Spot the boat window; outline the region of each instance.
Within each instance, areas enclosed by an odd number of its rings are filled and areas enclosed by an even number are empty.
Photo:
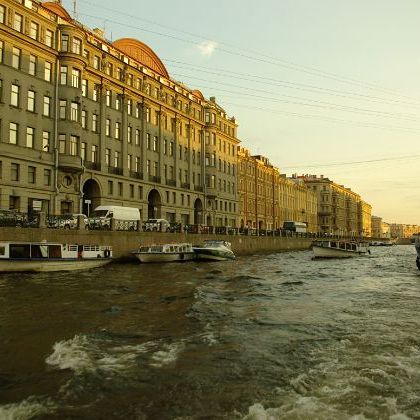
[[[49,248],[49,257],[52,258],[61,258],[61,246],[59,245],[50,245]]]
[[[339,248],[342,249],[346,249],[346,244],[344,243],[339,243]]]
[[[10,258],[22,259],[26,258],[30,258],[30,245],[28,244],[11,244],[10,247]]]
[[[5,246],[0,246],[0,256],[4,256],[5,254],[6,249]]]
[[[356,244],[352,244],[351,249],[355,251],[356,249]]]
[[[336,248],[337,248],[337,243],[335,242],[331,242],[331,247]]]
[[[31,257],[34,258],[44,258],[48,257],[48,250],[46,245],[35,244],[31,246]]]

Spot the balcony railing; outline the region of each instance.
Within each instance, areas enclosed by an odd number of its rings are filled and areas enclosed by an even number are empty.
[[[58,163],[59,168],[72,171],[82,171],[83,168],[82,163],[82,159],[78,156],[73,156],[69,155],[59,154]]]
[[[85,161],[84,162],[84,167],[87,169],[99,171],[101,170],[101,164],[97,162]]]
[[[130,171],[129,175],[132,179],[133,178],[142,180],[143,178],[143,173],[138,172],[134,171]]]
[[[182,183],[181,186],[181,188],[186,189],[190,189],[190,183]]]
[[[161,178],[158,176],[156,176],[149,174],[149,180],[150,182],[159,183],[161,182]]]
[[[166,180],[166,185],[170,186],[174,186],[175,188],[176,184],[176,180]]]
[[[119,167],[108,167],[108,173],[118,175],[122,175],[123,173],[123,169]]]
[[[203,188],[204,190],[203,186],[199,185],[195,185],[194,188],[195,191],[203,192]]]

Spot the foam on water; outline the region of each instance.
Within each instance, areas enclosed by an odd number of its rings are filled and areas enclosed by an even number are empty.
[[[168,345],[164,345],[163,349],[156,352],[152,355],[150,365],[157,368],[174,363],[177,359],[179,354],[186,346],[182,343],[175,343]]]
[[[35,397],[29,397],[29,398],[18,403],[8,404],[0,406],[0,419],[5,420],[28,420],[36,416],[51,414],[55,411],[57,407],[52,401],[48,399],[43,401]]]

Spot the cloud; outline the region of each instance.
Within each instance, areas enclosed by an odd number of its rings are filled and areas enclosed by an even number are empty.
[[[210,57],[213,53],[217,47],[219,45],[214,41],[204,41],[198,45],[198,48],[203,56]]]

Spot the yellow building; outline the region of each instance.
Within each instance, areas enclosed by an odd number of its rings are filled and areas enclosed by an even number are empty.
[[[239,184],[239,193],[240,201],[239,218],[241,227],[249,227],[259,229],[275,229],[279,228],[279,193],[278,188],[279,172],[277,168],[270,164],[266,157],[259,155],[251,155],[248,149],[241,147],[238,150]]]
[[[367,203],[363,203],[360,195],[347,188],[342,185],[337,184],[328,178],[323,176],[309,175],[303,175],[297,178],[302,179],[308,187],[318,195],[318,229],[321,234],[332,234],[346,236],[365,236],[369,231],[368,215],[371,208]]]
[[[85,212],[102,204],[124,205],[139,208],[143,219],[158,217],[187,224],[204,223],[211,225],[235,225],[239,209],[237,189],[237,123],[216,102],[215,98],[206,99],[198,90],[189,88],[172,78],[163,63],[151,48],[136,39],[124,38],[109,43],[102,31],[88,28],[72,18],[59,2],[51,2],[2,0],[0,7],[0,163],[2,186],[0,193],[0,206],[29,212],[39,210],[52,214]]]

